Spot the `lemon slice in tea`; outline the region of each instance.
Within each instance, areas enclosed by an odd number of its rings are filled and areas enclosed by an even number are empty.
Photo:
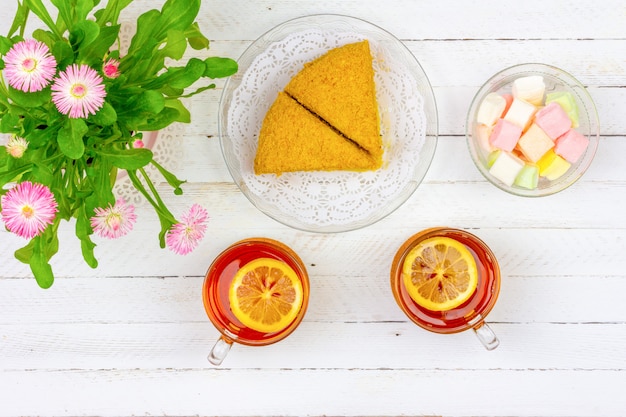
[[[303,300],[303,290],[301,282],[294,270],[284,262],[270,258],[258,258],[244,265],[236,274],[231,283],[229,290],[229,299],[231,310],[235,316],[243,325],[257,331],[268,333],[277,332],[287,327],[297,316],[301,308]]]
[[[470,298],[475,291],[478,283],[478,273],[475,259],[466,246],[456,240],[446,237],[434,237],[425,240],[416,245],[406,256],[403,265],[403,282],[411,298],[420,306],[431,311],[443,311],[450,310],[462,304]]]

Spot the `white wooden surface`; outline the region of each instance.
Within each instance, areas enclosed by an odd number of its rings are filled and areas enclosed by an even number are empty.
[[[290,18],[315,13],[340,13],[362,18],[383,27],[401,39],[419,59],[433,86],[438,105],[440,141],[430,171],[414,195],[392,215],[365,229],[341,234],[322,235],[297,231],[273,221],[255,209],[233,183],[224,164],[217,137],[217,109],[221,90],[209,92],[192,101],[193,122],[185,129],[184,160],[176,174],[188,180],[184,197],[164,196],[177,214],[196,201],[209,209],[211,218],[207,236],[196,252],[183,258],[158,248],[156,216],[144,207],[134,233],[115,242],[98,241],[99,269],[91,270],[84,264],[70,223],[61,232],[61,248],[53,263],[58,278],[50,290],[40,290],[26,267],[13,259],[13,251],[25,243],[0,229],[0,416],[74,415],[130,416],[137,415],[401,415],[494,416],[626,416],[626,218],[626,168],[626,5],[621,0],[601,1],[373,1],[204,0],[199,22],[213,42],[210,54],[236,58],[262,33]],[[587,174],[570,189],[548,198],[526,199],[506,195],[485,181],[470,160],[464,140],[464,121],[470,101],[481,84],[497,70],[521,62],[542,62],[566,69],[587,86],[599,109],[602,136],[597,156]],[[447,336],[432,334],[413,326],[395,305],[388,283],[389,264],[398,246],[412,233],[439,224],[472,230],[489,244],[500,261],[503,277],[500,298],[489,318],[502,343],[494,352],[485,351],[471,332]],[[205,315],[200,294],[204,274],[212,259],[231,242],[250,236],[265,236],[281,240],[296,250],[306,262],[311,278],[310,306],[301,327],[284,342],[264,348],[235,346],[219,369],[204,359],[218,334]],[[15,1],[2,0],[1,33],[8,31]],[[129,19],[163,1],[138,0],[127,10]]]

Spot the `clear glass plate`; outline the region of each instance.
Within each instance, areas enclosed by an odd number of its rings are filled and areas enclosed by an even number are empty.
[[[258,209],[281,223],[298,229],[315,232],[342,232],[367,226],[387,216],[407,200],[419,185],[428,170],[435,151],[438,131],[438,119],[433,91],[427,77],[419,63],[409,50],[395,37],[379,27],[359,19],[338,15],[313,15],[288,21],[272,29],[251,44],[238,60],[239,72],[227,80],[222,96],[218,115],[220,142],[226,164],[235,182],[244,194]],[[253,169],[259,131],[266,113],[278,94],[303,65],[333,48],[368,38],[372,52],[384,150],[383,167],[377,171],[363,172],[299,172],[285,173],[279,176],[269,174],[255,175]]]

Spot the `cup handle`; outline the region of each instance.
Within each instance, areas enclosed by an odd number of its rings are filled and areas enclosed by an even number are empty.
[[[499,346],[499,341],[496,335],[490,327],[484,322],[483,322],[473,328],[476,335],[483,345],[487,350],[492,350]]]
[[[227,355],[231,348],[232,347],[233,341],[222,336],[216,341],[207,358],[210,363],[216,366],[219,366]]]

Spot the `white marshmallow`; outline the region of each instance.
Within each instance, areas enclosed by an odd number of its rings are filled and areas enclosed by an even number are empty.
[[[538,106],[542,104],[545,91],[545,85],[543,77],[538,75],[533,76],[529,76],[517,78],[513,83],[512,88],[512,93],[514,97],[528,102],[536,106]]]
[[[537,110],[535,106],[521,99],[514,98],[512,103],[505,116],[504,119],[520,127],[524,130],[530,122]]]
[[[477,117],[477,122],[487,126],[491,126],[495,124],[498,118],[500,118],[506,107],[506,100],[500,95],[496,93],[489,93],[483,100],[478,110]]]
[[[510,153],[502,151],[497,158],[489,170],[490,174],[501,181],[508,186],[511,186],[514,182],[517,176],[524,166],[525,164],[521,159]]]

